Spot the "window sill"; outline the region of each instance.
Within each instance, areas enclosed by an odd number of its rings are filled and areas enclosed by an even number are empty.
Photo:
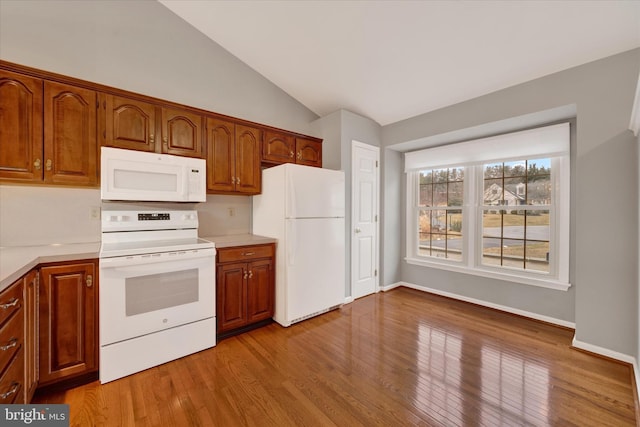
[[[470,268],[466,266],[449,263],[429,261],[427,260],[407,257],[405,260],[408,264],[434,268],[467,274],[501,280],[522,284],[535,286],[563,291],[568,291],[572,284],[552,279],[540,278],[485,270],[477,268]]]

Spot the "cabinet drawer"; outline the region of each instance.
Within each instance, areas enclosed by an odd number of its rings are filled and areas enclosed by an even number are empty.
[[[22,295],[22,279],[12,285],[0,295],[0,325],[2,325],[16,312],[23,306]]]
[[[21,349],[11,361],[9,367],[0,378],[0,404],[24,403],[23,392],[24,366],[24,359],[23,352]]]
[[[274,256],[274,245],[271,244],[267,245],[257,245],[218,249],[218,261],[219,263],[240,261],[263,258],[269,258]]]
[[[22,310],[20,310],[11,317],[0,330],[0,375],[4,372],[9,363],[21,347],[22,347],[24,339],[23,318],[24,318]]]

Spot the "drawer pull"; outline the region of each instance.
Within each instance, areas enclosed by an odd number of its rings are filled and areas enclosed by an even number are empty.
[[[18,390],[20,386],[20,384],[16,382],[15,381],[12,385],[10,390],[4,393],[0,394],[0,398],[2,399],[6,399],[7,398],[13,394],[15,394]]]
[[[242,254],[245,256],[251,256],[255,255],[255,252],[246,252]]]
[[[16,338],[12,338],[7,344],[0,346],[0,350],[5,351],[17,346],[18,344],[18,339]]]
[[[19,303],[19,299],[18,299],[14,297],[9,301],[11,302],[0,304],[0,308],[5,309],[5,310],[15,306]]]

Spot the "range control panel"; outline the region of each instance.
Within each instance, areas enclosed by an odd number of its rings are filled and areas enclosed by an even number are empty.
[[[102,213],[101,224],[102,232],[129,231],[163,230],[174,229],[198,229],[198,218],[197,211],[193,210],[173,210],[151,211],[127,211],[117,210],[111,211],[102,209]]]
[[[170,213],[138,213],[138,221],[146,221],[161,220],[168,221],[172,218]]]

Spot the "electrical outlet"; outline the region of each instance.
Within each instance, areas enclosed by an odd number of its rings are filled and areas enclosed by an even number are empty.
[[[228,210],[229,217],[234,217],[235,215],[235,208],[231,207],[229,207]]]
[[[92,206],[91,209],[90,214],[90,218],[93,219],[100,219],[101,208],[98,206]]]

